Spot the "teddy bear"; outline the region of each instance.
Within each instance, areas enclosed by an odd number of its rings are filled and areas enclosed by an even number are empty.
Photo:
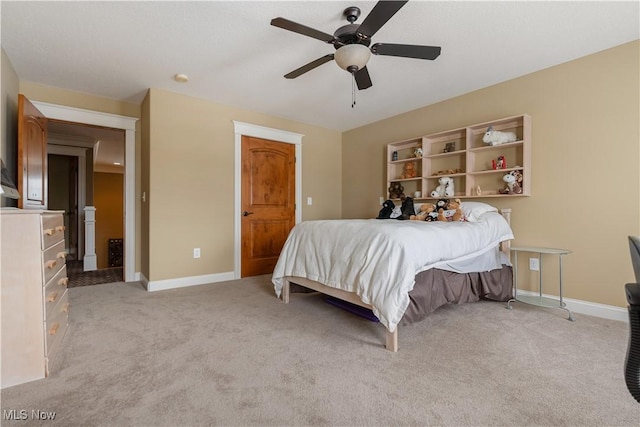
[[[438,221],[446,222],[459,221],[464,221],[464,216],[461,207],[461,200],[458,198],[452,201],[448,199],[441,199],[437,201],[436,208],[438,213],[437,218]]]
[[[434,215],[430,215],[435,211],[435,205],[430,203],[423,203],[420,207],[420,211],[418,214],[410,216],[410,220],[425,221],[433,221]],[[437,217],[437,214],[434,216]]]
[[[404,179],[415,178],[416,176],[415,164],[412,162],[407,162],[409,163],[405,163],[402,174],[400,175],[400,179]]]
[[[458,197],[453,201],[449,201],[448,205],[447,206],[447,210],[452,211],[453,209],[454,213],[450,218],[451,221],[462,221],[464,220],[464,216],[461,207],[461,201]]]
[[[445,215],[445,211],[443,208],[439,208],[438,210],[437,221],[446,222],[448,221],[447,217]]]
[[[405,197],[404,190],[404,188],[400,183],[394,182],[390,184],[389,191],[389,198],[392,199],[400,199]]]
[[[447,176],[443,176],[438,179],[439,184],[434,191],[432,191],[430,195],[435,198],[446,197],[451,197],[455,194],[454,190],[454,186],[453,179]]]

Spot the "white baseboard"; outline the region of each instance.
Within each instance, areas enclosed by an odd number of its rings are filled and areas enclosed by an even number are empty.
[[[150,281],[142,274],[140,272],[140,280],[149,292],[179,288],[225,281],[234,280],[235,278],[234,272],[224,272],[226,273],[221,273],[197,276],[181,277],[181,278]]]
[[[624,308],[596,303],[568,298],[563,298],[563,302],[566,302],[566,307],[574,313],[577,313],[613,320],[621,321],[629,323],[628,310]],[[535,296],[540,295],[536,292],[522,290],[518,289],[518,294]],[[543,297],[558,299],[558,296],[543,294]]]

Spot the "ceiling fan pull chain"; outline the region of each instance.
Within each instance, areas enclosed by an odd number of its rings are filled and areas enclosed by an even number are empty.
[[[352,77],[352,108],[354,108],[356,101],[355,96],[356,98],[355,81],[355,73],[351,73]]]

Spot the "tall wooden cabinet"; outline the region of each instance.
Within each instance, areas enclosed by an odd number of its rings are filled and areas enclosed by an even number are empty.
[[[68,280],[66,271],[63,214],[58,211],[43,211],[6,208],[0,210],[1,250],[1,388],[7,387],[42,378],[48,375],[50,362],[60,348],[60,343],[68,327],[69,298],[67,290]]]
[[[400,183],[405,189],[404,194],[412,197],[416,190],[422,193],[422,199],[430,199],[430,194],[438,185],[439,177],[446,176],[453,178],[456,198],[531,196],[531,118],[526,114],[481,123],[402,141],[388,143],[387,148],[387,189],[394,183]],[[493,146],[483,142],[483,137],[489,126],[498,131],[516,133],[516,141]],[[501,194],[499,190],[507,188],[503,179],[504,175],[512,171],[519,171],[522,176],[522,192],[518,194]],[[417,176],[409,178],[403,177],[406,163],[412,163]],[[502,157],[503,167],[494,168],[494,162],[498,163]],[[414,153],[419,147],[423,152],[418,158]]]

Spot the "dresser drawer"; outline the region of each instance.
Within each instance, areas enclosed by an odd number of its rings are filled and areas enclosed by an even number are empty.
[[[48,357],[50,357],[51,353],[56,347],[56,343],[60,341],[64,335],[68,327],[68,316],[69,306],[68,291],[65,290],[64,292],[57,302],[50,311],[48,309],[45,324],[46,345],[45,350]]]
[[[41,216],[42,230],[42,251],[48,248],[52,245],[64,239],[64,233],[65,229],[62,214],[44,214]]]
[[[65,264],[66,255],[65,248],[65,244],[64,240],[62,240],[43,252],[43,273],[44,281],[43,285],[47,284],[52,277],[56,275]]]
[[[47,284],[45,288],[44,298],[45,304],[45,319],[49,318],[51,310],[59,303],[67,289],[68,281],[66,266],[63,266]]]

